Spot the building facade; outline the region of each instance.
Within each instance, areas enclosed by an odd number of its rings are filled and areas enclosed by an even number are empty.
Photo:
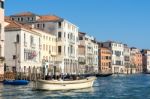
[[[124,67],[125,65],[124,73],[127,74],[131,74],[132,73],[131,69],[132,70],[130,62],[130,49],[125,43],[124,45]]]
[[[40,45],[41,43],[40,47],[41,53],[41,59],[42,65],[47,64],[49,69],[50,67],[51,69],[52,70],[55,64],[56,60],[57,51],[56,50],[56,36],[48,33],[46,32],[40,31],[42,30],[32,29],[35,31],[41,34]]]
[[[106,41],[108,42],[104,42],[100,45],[103,47],[106,47],[110,49],[112,51],[112,55],[111,59],[112,63],[112,73],[124,73],[124,67],[125,69],[124,64],[124,44],[112,41]]]
[[[98,72],[98,46],[97,42],[96,42],[94,37],[90,36],[85,33],[81,32],[79,32],[79,56],[78,54],[79,58],[78,56],[79,65],[84,72],[84,73],[88,73],[92,72],[90,73]]]
[[[140,52],[142,53],[142,56],[143,60],[142,58],[143,62],[143,72],[148,73],[150,72],[150,50],[144,49]]]
[[[23,25],[18,23],[14,21],[8,20],[5,21],[9,23],[5,28],[5,59],[6,57],[5,61],[6,65],[8,71],[19,72],[28,72],[29,68],[31,70],[35,67],[41,67],[41,54],[40,45],[41,34],[32,30],[31,28],[26,25]]]
[[[0,0],[0,75],[3,75],[4,73],[4,59],[5,61],[4,54],[4,0]]]
[[[10,16],[12,20],[13,20],[17,21],[21,23],[25,23],[30,25],[35,28],[39,29],[45,32],[52,34],[56,36],[56,50],[57,52],[55,64],[59,67],[61,67],[61,72],[64,73],[69,73],[71,74],[78,73],[78,54],[77,50],[78,46],[78,27],[70,22],[64,19],[57,16],[51,15],[38,15],[28,12],[24,13],[22,13]]]
[[[112,71],[112,69],[111,62],[112,64],[111,59],[112,53],[110,49],[108,48],[103,47],[99,46],[99,73],[111,73]]]
[[[131,50],[131,64],[132,68],[135,68],[135,73],[140,73],[144,70],[143,69],[142,66],[143,68],[142,64],[143,66],[142,61],[142,54],[140,50],[140,49],[133,47],[129,50]]]

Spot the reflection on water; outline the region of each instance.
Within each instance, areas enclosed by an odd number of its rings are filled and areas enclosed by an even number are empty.
[[[31,83],[27,86],[20,86],[2,85],[4,84],[0,83],[0,99],[44,99],[59,98],[64,99],[69,98],[82,98],[80,99],[86,98],[90,98],[96,99],[94,98],[109,99],[117,99],[115,98],[124,99],[128,99],[126,98],[133,99],[150,99],[150,79],[150,75],[146,75],[143,74],[139,75],[124,75],[118,76],[114,75],[109,77],[98,78],[95,82],[93,87],[91,88],[77,90],[61,91],[33,91],[32,88],[32,83]]]

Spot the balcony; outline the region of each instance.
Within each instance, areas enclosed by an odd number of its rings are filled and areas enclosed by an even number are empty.
[[[61,38],[57,38],[57,42],[62,41],[62,39]]]
[[[32,43],[34,44],[31,44],[31,47],[34,48],[36,47],[36,44]]]
[[[69,40],[70,43],[75,44],[75,41],[73,40]]]

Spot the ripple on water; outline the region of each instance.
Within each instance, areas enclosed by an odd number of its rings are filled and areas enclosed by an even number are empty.
[[[32,83],[31,83],[27,86],[16,86],[6,85],[0,84],[0,99],[51,99],[55,98],[60,99],[58,98],[65,99],[75,98],[84,99],[89,99],[93,98],[93,99],[97,98],[102,99],[141,99],[150,99],[150,75],[140,74],[142,75],[128,75],[114,76],[98,78],[94,83],[94,86],[91,88],[83,89],[79,90],[61,91],[33,91],[32,88]]]

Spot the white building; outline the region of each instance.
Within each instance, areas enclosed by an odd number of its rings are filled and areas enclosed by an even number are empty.
[[[4,58],[5,60],[4,55],[4,0],[0,0],[0,75],[3,74],[4,74]]]
[[[41,67],[41,53],[40,49],[41,41],[40,43],[41,35],[41,34],[32,30],[32,28],[26,25],[22,25],[14,21],[9,21],[11,20],[6,19],[6,22],[10,23],[5,27],[5,60],[7,68],[8,69],[13,71],[22,72],[28,72],[26,71],[30,68],[31,69],[34,67]]]
[[[40,44],[41,54],[41,60],[43,67],[45,63],[46,64],[49,66],[47,68],[51,69],[51,71],[48,72],[52,72],[53,67],[54,68],[53,66],[55,65],[57,52],[56,47],[56,36],[45,32],[37,29],[32,29],[35,31],[41,34],[41,40],[40,38],[41,46]]]
[[[88,73],[89,72],[93,72],[91,73],[96,72],[98,72],[98,46],[97,42],[96,42],[94,37],[92,36],[87,35],[86,33],[79,32],[79,52],[80,50],[78,57],[79,55],[78,60],[80,65],[83,65],[82,64],[85,60],[84,68],[86,69],[84,71]],[[82,66],[82,67],[80,66],[82,68],[84,67]]]
[[[142,52],[143,62],[143,71],[147,73],[149,73],[150,71],[150,50],[143,49],[141,52]]]
[[[51,15],[38,15],[28,12],[24,13],[22,13],[10,16],[12,20],[19,21],[17,22],[29,24],[33,26],[38,29],[42,30],[51,34],[54,34],[56,37],[56,42],[57,40],[56,47],[57,52],[56,59],[57,61],[54,63],[58,66],[61,67],[61,72],[64,73],[77,73],[78,71],[78,58],[77,53],[78,43],[78,27],[75,25],[64,19],[57,16]]]
[[[125,43],[124,46],[124,64],[125,68],[124,73],[129,74],[133,72],[131,72],[131,68],[130,59],[131,61],[130,56],[130,49]]]
[[[115,73],[123,73],[124,71],[124,67],[125,69],[124,64],[124,44],[112,41],[106,41],[108,42],[104,42],[102,43],[102,47],[108,47],[112,52],[112,72]]]

